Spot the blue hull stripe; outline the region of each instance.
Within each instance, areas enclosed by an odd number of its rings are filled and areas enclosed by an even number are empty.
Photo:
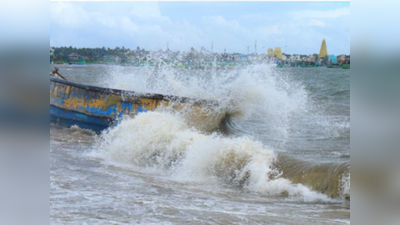
[[[76,125],[82,128],[86,129],[90,129],[96,132],[100,132],[105,129],[106,129],[111,125],[112,121],[111,119],[103,118],[92,116],[78,112],[74,111],[68,110],[63,109],[50,104],[50,122],[60,125],[70,127]]]

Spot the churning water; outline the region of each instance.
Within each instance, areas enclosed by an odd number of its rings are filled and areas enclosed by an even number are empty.
[[[52,223],[116,223],[222,224],[251,223],[316,224],[324,223],[337,224],[350,222],[350,74],[348,70],[320,68],[277,68],[263,64],[228,70],[207,69],[203,70],[177,69],[169,67],[126,67],[93,65],[83,66],[60,66],[60,72],[72,81],[140,92],[166,94],[218,101],[218,106],[213,107],[208,123],[199,123],[184,112],[175,112],[165,109],[138,115],[135,119],[127,119],[99,135],[75,127],[67,129],[51,125],[50,132],[50,210]]]

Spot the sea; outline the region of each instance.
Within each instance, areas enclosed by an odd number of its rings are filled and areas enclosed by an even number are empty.
[[[350,224],[350,71],[339,68],[278,68],[272,64],[260,63],[236,68],[205,68],[201,69],[177,68],[169,66],[143,67],[104,65],[50,65],[50,71],[56,66],[61,74],[71,81],[91,85],[133,91],[139,93],[154,93],[180,96],[200,100],[218,101],[209,116],[222,119],[195,124],[187,114],[163,109],[140,114],[133,118],[125,118],[116,125],[98,134],[75,126],[68,128],[50,124],[50,224]]]

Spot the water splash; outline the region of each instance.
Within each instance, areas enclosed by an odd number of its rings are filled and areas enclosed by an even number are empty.
[[[137,68],[133,73],[130,68],[120,67],[114,67],[109,70],[110,78],[103,84],[112,87],[146,93],[155,93],[182,96],[197,99],[202,99],[215,100],[219,102],[219,107],[213,110],[243,119],[253,118],[251,119],[262,121],[269,130],[267,132],[278,134],[282,137],[287,137],[290,131],[290,127],[294,120],[300,118],[308,112],[307,104],[308,100],[307,93],[301,85],[288,79],[285,75],[277,72],[272,65],[264,64],[259,64],[230,70],[215,70],[217,69],[203,70],[177,69],[168,66],[156,67],[147,67]]]
[[[189,113],[174,113],[162,111],[137,116],[134,120],[127,120],[102,135],[95,155],[104,159],[135,166],[141,170],[145,168],[156,173],[163,173],[172,179],[194,182],[215,180],[256,192],[278,195],[300,196],[307,201],[321,199],[326,201],[329,197],[347,197],[346,191],[351,182],[341,182],[348,173],[349,164],[316,164],[299,160],[284,160],[275,152],[249,137],[230,138],[214,132],[210,127],[216,127],[223,118],[228,118],[225,125],[230,129],[243,129],[234,122],[252,120],[259,124],[260,133],[285,141],[291,138],[314,139],[323,139],[329,136],[339,135],[335,127],[342,127],[337,121],[333,121],[320,112],[301,83],[295,81],[268,64],[256,64],[241,68],[226,70],[209,69],[201,70],[179,69],[168,66],[135,68],[123,67],[112,67],[109,71],[110,77],[104,85],[111,87],[147,93],[155,93],[218,101],[218,105],[208,115],[212,122],[198,121]]]
[[[139,115],[134,119],[130,119],[123,121],[117,126],[103,133],[98,141],[98,149],[93,152],[92,156],[99,157],[110,162],[122,163],[133,166],[138,169],[164,175],[176,180],[188,182],[221,182],[251,191],[274,195],[285,195],[295,198],[300,198],[306,201],[329,201],[328,197],[313,191],[300,184],[294,184],[279,175],[273,166],[276,156],[273,151],[266,148],[262,143],[247,137],[232,138],[224,137],[218,134],[204,134],[189,126],[180,116],[165,112],[151,112]]]

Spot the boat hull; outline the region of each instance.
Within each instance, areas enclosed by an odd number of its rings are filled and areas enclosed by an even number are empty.
[[[68,127],[76,125],[82,128],[89,129],[99,132],[111,126],[123,116],[133,117],[140,113],[149,111],[154,109],[161,105],[168,105],[168,101],[164,100],[162,96],[152,96],[148,97],[140,96],[134,93],[78,84],[70,81],[64,80],[62,76],[55,76],[50,79],[50,122]]]
[[[51,123],[66,127],[77,126],[84,129],[89,129],[99,133],[103,130],[107,129],[112,124],[112,120],[105,118],[101,118],[70,110],[67,110],[50,104],[50,123]]]
[[[69,127],[76,125],[82,128],[89,129],[99,132],[109,127],[114,125],[120,121],[122,117],[128,117],[132,118],[141,113],[152,111],[160,107],[168,107],[177,110],[181,110],[188,102],[193,108],[200,109],[210,105],[210,101],[194,101],[190,99],[156,94],[142,94],[134,92],[92,86],[80,84],[66,80],[63,76],[54,71],[50,78],[50,122],[56,124]],[[198,116],[204,116],[197,110],[195,111]]]
[[[343,64],[342,67],[342,69],[350,69],[350,64]]]

